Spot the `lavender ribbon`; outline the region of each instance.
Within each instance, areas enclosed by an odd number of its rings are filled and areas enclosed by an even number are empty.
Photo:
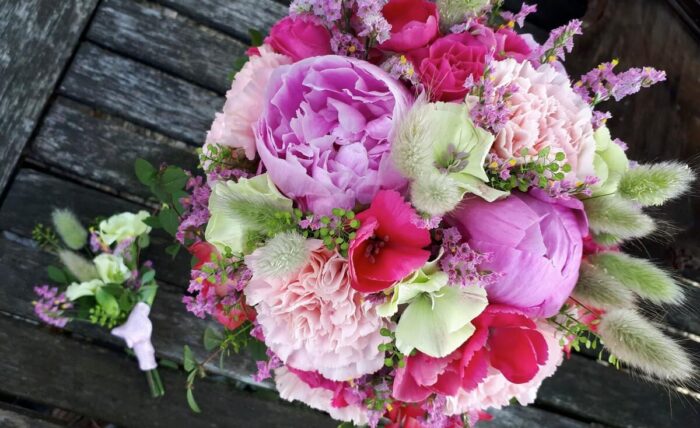
[[[152,324],[149,318],[150,306],[140,301],[132,310],[126,322],[120,326],[112,329],[111,333],[116,336],[121,338],[126,342],[127,346],[133,350],[139,363],[139,368],[143,371],[147,371],[155,369],[157,365],[155,358],[155,351],[151,342]]]

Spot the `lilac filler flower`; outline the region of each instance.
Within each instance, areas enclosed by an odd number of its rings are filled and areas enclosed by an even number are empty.
[[[72,304],[67,298],[65,293],[58,293],[58,287],[51,287],[45,285],[33,288],[39,299],[34,302],[34,310],[36,315],[45,323],[56,327],[63,328],[71,320],[64,316],[64,311],[72,308]]]
[[[352,209],[356,203],[368,204],[379,190],[387,189],[402,190],[407,182],[393,167],[390,156],[390,137],[393,119],[407,110],[412,100],[411,95],[400,83],[378,67],[363,61],[337,56],[323,56],[306,59],[291,65],[278,68],[272,75],[263,102],[266,106],[256,131],[258,153],[271,179],[281,192],[299,203],[302,210],[326,215],[334,208]]]

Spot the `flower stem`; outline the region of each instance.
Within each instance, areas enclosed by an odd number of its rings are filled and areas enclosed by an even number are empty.
[[[165,392],[159,373],[157,369],[153,369],[145,372],[151,395],[154,398],[158,398],[164,396]]]

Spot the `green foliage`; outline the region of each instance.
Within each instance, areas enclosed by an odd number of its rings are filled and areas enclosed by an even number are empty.
[[[70,277],[64,270],[58,267],[51,265],[47,266],[47,273],[50,279],[54,282],[60,285],[67,285],[71,283]]]
[[[88,233],[72,211],[65,209],[61,210],[57,209],[52,212],[52,221],[56,231],[66,246],[73,250],[78,250],[84,247],[87,243]]]
[[[511,159],[500,165],[497,161],[486,164],[485,169],[491,187],[504,191],[518,190],[524,192],[533,187],[545,189],[549,186],[551,181],[561,181],[572,168],[570,164],[564,163],[565,157],[564,152],[557,152],[552,158],[550,147],[545,147],[534,156],[530,156],[526,147],[520,154],[522,160]],[[510,176],[506,179],[501,178],[500,174],[503,168],[510,169]],[[577,186],[582,190],[585,183],[581,183]]]
[[[629,307],[633,305],[635,297],[633,293],[627,288],[618,282],[616,278],[610,275],[599,267],[584,261],[580,267],[578,281],[574,290],[574,297],[579,300],[598,308],[605,309],[619,307]]]
[[[40,223],[35,226],[32,231],[32,238],[37,244],[41,249],[48,251],[56,251],[59,246],[59,241],[57,236],[53,228],[44,225]]]
[[[379,331],[381,335],[389,339],[391,341],[378,345],[378,350],[381,352],[385,352],[385,367],[396,367],[401,368],[405,367],[406,361],[406,355],[402,354],[396,347],[396,338],[394,332],[387,328],[383,328]],[[416,353],[415,349],[411,354],[412,355]]]
[[[654,325],[631,309],[615,309],[604,313],[598,326],[598,332],[606,348],[620,360],[640,370],[649,375],[668,381],[684,381],[693,377],[694,373],[693,363],[681,346],[673,340],[665,335]]]
[[[591,230],[594,234],[599,235],[604,233],[622,240],[643,237],[653,232],[655,228],[655,224],[652,218],[643,213],[640,208],[633,203],[616,196],[612,195],[589,198],[583,201]]]
[[[597,349],[600,341],[597,335],[591,329],[591,325],[596,325],[598,324],[599,320],[592,321],[590,325],[582,322],[576,318],[571,314],[576,312],[575,308],[569,305],[564,305],[559,314],[548,319],[549,323],[555,327],[564,336],[560,340],[560,345],[564,346],[568,344],[570,348],[580,352],[582,347],[593,350]]]
[[[657,206],[686,192],[695,178],[693,171],[686,165],[678,162],[662,162],[657,164],[640,165],[627,171],[622,177],[619,186],[618,191],[622,197],[633,200],[645,206]]]
[[[232,71],[228,75],[229,81],[233,81],[236,75],[243,67],[249,60],[248,54],[244,54],[234,60],[233,67]],[[265,35],[260,31],[256,29],[249,29],[249,35],[252,47],[256,47],[261,46],[264,42]]]
[[[317,219],[320,224],[320,228],[315,229],[311,227],[306,228],[302,228],[303,237],[310,238],[320,239],[329,250],[337,249],[341,255],[346,256],[348,251],[350,242],[356,237],[356,231],[360,228],[361,223],[356,217],[353,211],[340,208],[333,208],[331,216],[323,216]],[[315,217],[311,214],[307,214],[304,219],[314,225]],[[300,210],[295,210],[294,215],[296,219],[301,219],[303,215]]]
[[[605,273],[608,277],[642,297],[656,304],[670,303],[675,304],[681,303],[683,299],[683,290],[675,280],[666,272],[658,268],[650,261],[633,257],[620,252],[603,252],[589,257],[590,263]]]
[[[157,169],[147,161],[139,158],[135,162],[134,168],[137,177],[141,183],[148,187],[151,192],[158,200],[164,204],[164,208],[172,209],[174,214],[177,216],[182,215],[183,209],[178,199],[188,195],[184,190],[189,177],[187,173],[181,168],[174,166],[163,166]],[[148,224],[153,227],[165,227],[170,225],[154,223],[152,219]],[[165,231],[172,232],[171,227]]]

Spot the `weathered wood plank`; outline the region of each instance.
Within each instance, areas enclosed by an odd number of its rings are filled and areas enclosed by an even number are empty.
[[[138,181],[133,171],[134,161],[138,158],[143,158],[157,165],[163,162],[194,171],[197,164],[197,158],[193,147],[117,118],[100,112],[60,96],[50,107],[36,136],[30,146],[30,157],[81,179],[97,183],[122,194],[134,195],[143,198],[151,197],[149,190]]]
[[[88,39],[105,47],[213,90],[223,93],[230,88],[229,75],[233,67],[234,60],[243,54],[246,48],[244,44],[224,34],[199,24],[173,10],[149,2],[128,0],[108,0],[101,3],[90,25],[87,35]]]
[[[0,315],[0,370],[3,374],[0,390],[6,393],[108,420],[120,425],[132,427],[197,427],[240,426],[251,427],[292,426],[335,427],[335,423],[322,414],[308,411],[280,402],[259,397],[252,393],[237,390],[228,384],[209,379],[200,380],[196,393],[203,413],[194,415],[186,405],[184,392],[185,374],[179,371],[161,369],[161,374],[167,393],[160,399],[150,399],[143,375],[134,367],[134,362],[121,353],[71,339],[62,334],[53,334],[46,329]]]
[[[0,403],[0,426],[4,428],[57,428],[62,425],[48,421],[40,416],[27,411]]]
[[[25,169],[19,172],[0,210],[0,229],[12,232],[23,237],[31,237],[31,231],[36,223],[51,224],[51,211],[55,208],[71,208],[85,224],[100,216],[105,217],[124,211],[134,212],[145,208],[141,206],[71,182],[61,180],[47,174]],[[190,257],[183,253],[173,261],[163,250],[172,241],[159,231],[153,234],[152,244],[144,254],[144,258],[153,260],[156,266],[160,266],[159,278],[168,282],[184,286],[189,278]]]
[[[544,427],[571,428],[580,428],[592,426],[586,423],[555,414],[530,406],[513,405],[499,410],[492,409],[488,412],[494,416],[493,421],[480,423],[476,426],[479,428],[519,428]]]
[[[89,43],[82,43],[72,64],[59,88],[60,93],[157,131],[173,138],[198,145],[202,143],[216,112],[223,106],[223,99],[215,93],[171,76],[163,72],[107,51]]]
[[[160,3],[189,16],[211,27],[245,40],[249,39],[248,30],[253,28],[267,33],[270,27],[278,20],[287,14],[289,8],[272,0],[238,0],[234,1],[226,0],[156,0]]]
[[[0,84],[0,194],[3,191],[22,152],[59,77],[75,46],[82,31],[98,0],[78,0],[67,2],[50,2],[39,0],[27,0],[25,1],[7,1],[0,3]]]

